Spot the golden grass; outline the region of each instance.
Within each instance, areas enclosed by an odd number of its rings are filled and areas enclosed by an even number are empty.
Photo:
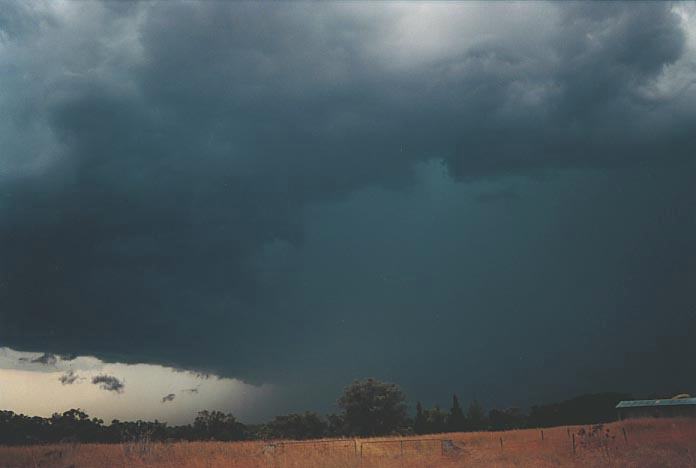
[[[34,468],[45,467],[147,467],[206,468],[227,467],[250,468],[351,468],[383,467],[388,468],[513,467],[696,467],[696,419],[643,419],[612,423],[604,426],[601,436],[591,437],[576,435],[576,449],[574,454],[571,434],[578,433],[582,426],[543,429],[544,441],[540,430],[532,429],[498,432],[458,433],[399,438],[337,439],[302,443],[264,442],[260,441],[228,443],[216,442],[150,443],[137,444],[87,444],[22,447],[0,447],[0,467]],[[441,440],[452,440],[452,445],[443,451]]]

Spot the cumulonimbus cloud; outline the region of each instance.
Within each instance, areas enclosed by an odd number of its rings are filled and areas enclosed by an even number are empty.
[[[368,186],[404,187],[410,184],[414,166],[425,161],[439,160],[458,181],[578,167],[612,167],[689,157],[696,118],[695,90],[684,85],[691,68],[684,24],[671,4],[636,4],[410,5],[259,4],[162,2],[125,4],[99,3],[57,5],[8,2],[0,13],[0,65],[13,64],[2,74],[0,187],[9,201],[0,205],[0,340],[17,348],[93,354],[109,359],[151,360],[251,377],[260,368],[258,348],[284,353],[273,327],[281,328],[286,318],[267,319],[266,292],[256,279],[259,254],[272,242],[302,245],[306,207],[337,200]],[[124,387],[112,376],[95,382],[114,392]],[[436,27],[418,29],[425,15]],[[483,21],[495,13],[496,22]]]

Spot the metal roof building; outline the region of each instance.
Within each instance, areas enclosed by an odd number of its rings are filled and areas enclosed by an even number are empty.
[[[687,398],[660,399],[652,400],[638,400],[622,401],[618,403],[616,407],[619,419],[650,417],[696,417],[696,398]]]

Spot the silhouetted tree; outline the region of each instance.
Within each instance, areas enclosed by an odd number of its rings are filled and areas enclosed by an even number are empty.
[[[424,411],[425,416],[426,420],[426,433],[441,433],[447,430],[446,420],[448,414],[441,410],[437,404],[432,409],[428,409]]]
[[[525,415],[517,408],[510,408],[503,410],[493,409],[489,411],[488,419],[489,423],[489,428],[493,430],[501,430],[518,429],[526,426],[527,422]]]
[[[55,414],[48,418],[32,417],[10,411],[0,411],[0,445],[25,445],[42,443],[79,442],[107,442],[183,440],[214,440],[225,441],[272,437],[298,439],[351,435],[381,435],[393,433],[408,433],[412,429],[419,434],[459,430],[456,421],[462,416],[465,430],[501,430],[526,427],[537,427],[608,422],[616,419],[615,405],[618,401],[633,399],[629,394],[607,393],[584,395],[558,403],[533,407],[529,417],[517,409],[490,410],[487,420],[480,404],[476,401],[471,403],[464,418],[457,396],[453,396],[452,407],[447,414],[437,406],[427,410],[417,403],[415,420],[411,421],[406,416],[405,397],[396,385],[370,379],[354,382],[339,400],[341,414],[328,414],[325,421],[315,413],[292,414],[276,417],[271,423],[246,426],[237,421],[234,416],[217,411],[201,411],[192,424],[170,427],[165,423],[146,421],[122,422],[114,419],[108,427],[99,418],[90,418],[88,414],[78,408]]]
[[[266,426],[268,436],[271,438],[300,440],[324,437],[328,432],[328,425],[318,414],[310,412],[306,412],[302,414],[291,414],[283,416],[278,416]]]
[[[427,426],[427,419],[425,415],[420,401],[418,401],[416,405],[416,415],[414,421],[413,429],[416,434],[426,434],[428,429]]]
[[[194,421],[193,428],[196,437],[202,440],[218,440],[222,441],[241,440],[246,439],[246,431],[244,425],[236,421],[236,418],[231,414],[225,414],[219,411],[200,411]]]
[[[474,400],[469,406],[466,419],[467,421],[467,427],[469,430],[476,431],[484,429],[485,425],[485,414],[483,408],[475,398]]]
[[[457,432],[466,430],[466,419],[456,394],[454,394],[452,400],[452,406],[449,412],[447,419],[447,427],[448,431],[453,432]]]
[[[345,419],[343,415],[337,414],[327,414],[328,429],[327,427],[327,435],[335,437],[346,435],[348,432],[346,428],[346,424]]]
[[[374,436],[403,432],[407,430],[407,419],[405,397],[397,385],[378,381],[373,379],[369,379],[361,381],[356,381],[346,388],[343,394],[337,402],[341,409],[347,433],[351,435]]]
[[[538,427],[547,427],[560,425],[601,423],[616,420],[616,414],[615,406],[619,401],[633,399],[627,393],[603,393],[582,395],[572,399],[549,405],[533,406],[529,418],[529,424]]]
[[[138,420],[139,421],[122,422],[114,419],[108,429],[110,435],[109,439],[123,442],[128,441],[160,441],[170,437],[171,430],[167,427],[166,423],[162,423],[156,420],[154,422]],[[189,439],[193,439],[193,434],[189,432]]]
[[[90,419],[88,415],[83,411],[79,409],[71,409],[61,414],[55,412],[51,417],[50,422],[52,439],[56,441],[66,441],[99,442],[101,439],[101,432],[103,421],[96,418]]]

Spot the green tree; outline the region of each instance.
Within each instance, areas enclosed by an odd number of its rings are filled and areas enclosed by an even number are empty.
[[[448,431],[453,432],[458,432],[466,430],[466,419],[456,394],[453,394],[452,405],[447,418],[447,425]]]
[[[351,435],[372,436],[392,434],[405,431],[407,426],[407,417],[405,401],[405,396],[396,384],[380,382],[374,379],[367,379],[360,381],[355,381],[345,389],[344,394],[338,399],[338,405],[342,412],[343,419],[347,433]]]

